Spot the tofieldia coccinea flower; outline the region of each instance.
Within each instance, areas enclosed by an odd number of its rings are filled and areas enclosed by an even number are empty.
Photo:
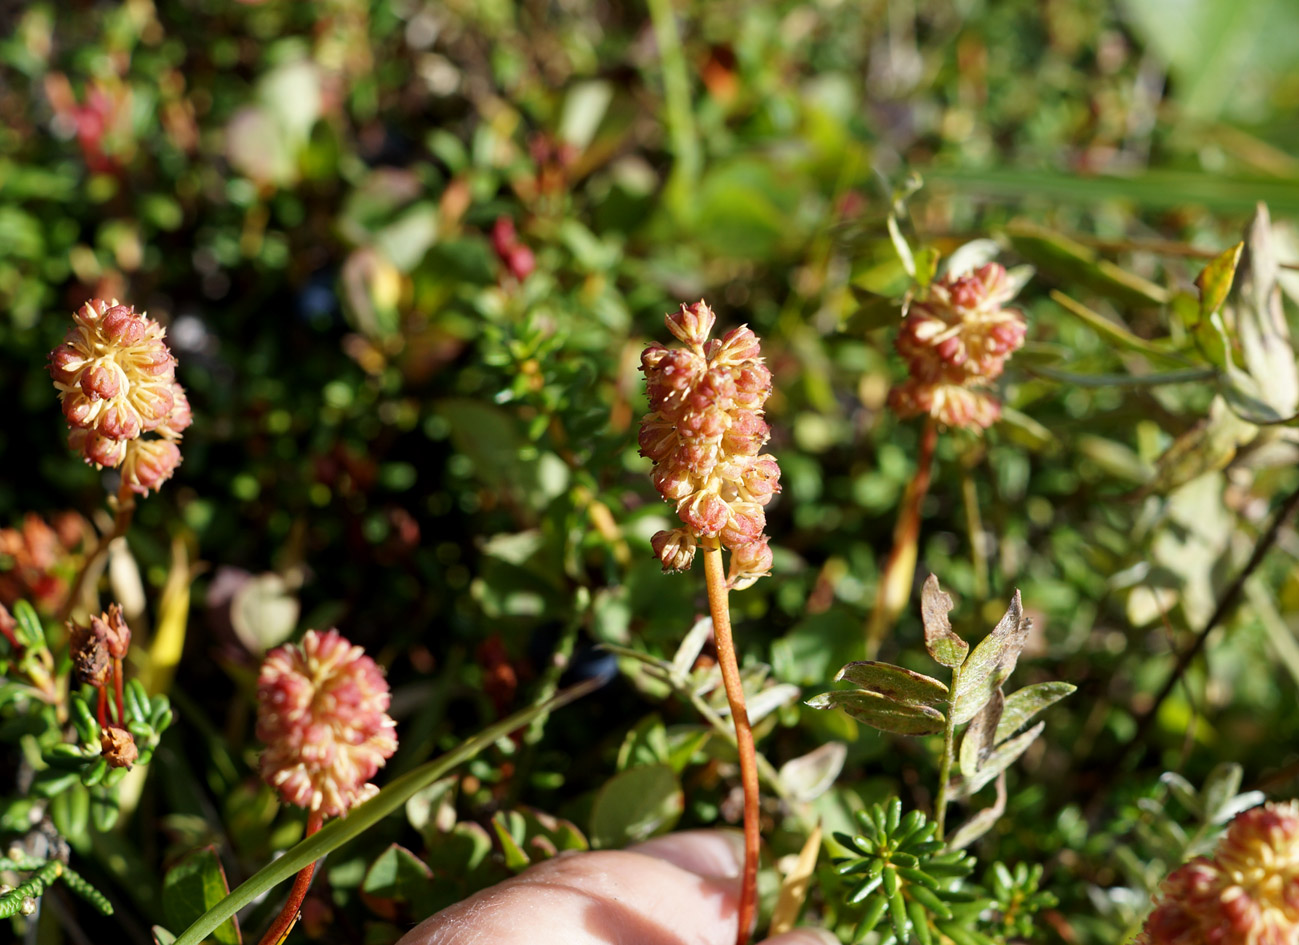
[[[49,369],[70,427],[69,446],[97,467],[121,468],[124,482],[133,493],[144,494],[157,489],[171,476],[181,459],[177,443],[192,420],[189,402],[182,386],[175,380],[175,360],[165,342],[165,330],[157,322],[116,300],[92,299],[73,314],[74,324],[61,345],[50,354]]]
[[[387,713],[391,694],[381,670],[360,646],[353,645],[333,629],[324,632],[308,631],[300,644],[286,644],[269,652],[259,674],[257,735],[266,747],[261,759],[261,775],[286,801],[327,817],[340,815],[379,791],[370,780],[396,749],[395,722]]]
[[[895,344],[898,352],[908,363],[909,378],[890,392],[889,405],[903,418],[927,414],[946,426],[985,429],[1000,417],[1000,403],[984,389],[1002,373],[1007,358],[1025,342],[1026,324],[1022,312],[1004,307],[1018,290],[1001,265],[990,262],[979,269],[959,276],[944,275],[929,286],[926,298],[912,303]]]
[[[1198,857],[1177,869],[1164,880],[1160,898],[1135,945],[1293,945],[1299,941],[1299,801],[1283,803],[1268,803],[1239,814],[1232,822],[1212,858]]]
[[[736,589],[748,586],[770,571],[772,556],[765,530],[765,507],[779,490],[780,471],[775,457],[761,452],[771,433],[764,419],[764,405],[771,391],[771,375],[761,357],[759,339],[746,325],[731,330],[720,339],[709,339],[716,316],[702,300],[666,316],[667,327],[685,347],[671,348],[655,343],[644,349],[641,365],[646,377],[650,411],[640,425],[640,453],[653,461],[652,482],[664,499],[674,504],[683,527],[655,533],[651,543],[665,570],[683,570],[690,566],[701,538],[717,537],[730,554],[727,584]]]

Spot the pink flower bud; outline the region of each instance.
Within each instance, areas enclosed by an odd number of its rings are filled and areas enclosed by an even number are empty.
[[[120,347],[127,347],[139,344],[144,339],[148,329],[148,320],[142,315],[137,315],[131,306],[113,305],[104,311],[99,321],[99,329],[109,344]]]
[[[683,522],[701,536],[716,535],[725,527],[730,517],[730,511],[726,502],[715,493],[709,492],[698,492],[679,501],[677,511]]]
[[[711,357],[715,362],[734,365],[744,361],[754,360],[760,357],[760,343],[754,332],[745,325],[732,329],[723,336],[720,346]]]
[[[751,543],[761,537],[766,525],[765,514],[762,506],[755,502],[736,501],[729,504],[730,512],[730,520],[720,533],[721,542],[727,547],[732,548]]]
[[[639,451],[641,455],[646,457],[657,463],[662,461],[668,457],[677,444],[677,435],[674,428],[671,424],[659,422],[647,422],[642,425],[638,435]]]
[[[123,465],[123,475],[131,491],[143,495],[152,490],[156,491],[171,477],[181,461],[180,451],[174,442],[164,439],[133,440],[129,445]]]
[[[654,486],[659,493],[665,500],[672,501],[683,499],[694,491],[694,487],[689,478],[687,471],[679,468],[674,464],[670,465],[664,464],[655,467],[651,473],[651,479]]]
[[[97,399],[110,399],[118,395],[120,388],[118,372],[114,368],[107,364],[100,362],[92,365],[81,373],[80,386],[87,396]]]
[[[70,448],[74,451],[81,454],[87,463],[102,468],[115,468],[124,461],[128,441],[108,438],[86,429],[75,428],[70,431],[68,440]]]
[[[659,559],[665,572],[686,570],[691,566],[696,552],[697,544],[695,537],[687,529],[674,529],[669,531],[659,531],[651,539],[651,544],[655,554]]]
[[[670,332],[683,343],[692,346],[703,347],[715,324],[716,316],[709,306],[702,300],[689,305],[682,304],[679,310],[666,316],[666,324]]]
[[[139,437],[144,428],[140,414],[131,403],[120,400],[114,400],[107,404],[99,413],[95,426],[98,432],[107,437],[119,440],[129,440]]]
[[[757,579],[770,573],[773,557],[767,538],[763,536],[753,542],[732,547],[728,570],[728,584],[734,589],[742,589],[754,583]]]

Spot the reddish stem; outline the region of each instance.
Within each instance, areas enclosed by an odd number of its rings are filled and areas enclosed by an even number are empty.
[[[296,876],[287,901],[273,924],[260,941],[260,945],[277,945],[286,937],[296,921],[302,904],[309,889],[317,862],[313,862],[301,870]],[[319,830],[323,822],[323,818],[318,812],[312,811],[308,817],[305,834],[309,837]]]
[[[728,592],[723,567],[721,551],[716,539],[711,539],[711,545],[703,545],[706,581],[719,665],[735,729],[744,799],[744,836],[745,852],[740,901],[738,911],[737,945],[747,945],[756,909],[756,889],[760,850],[760,793],[755,744],[746,706],[730,622]]]
[[[124,675],[122,658],[114,658],[114,679],[117,722],[119,726],[125,728],[127,724],[124,713],[123,682]]]
[[[872,658],[886,632],[896,619],[901,607],[890,593],[893,582],[905,580],[908,589],[914,580],[914,564],[923,504],[931,482],[933,459],[938,438],[938,426],[930,417],[925,423],[920,439],[916,470],[904,494],[894,532],[890,553],[880,577],[880,584],[867,634],[867,654]],[[894,573],[903,566],[903,558],[909,555],[912,561],[912,573],[904,577]],[[906,596],[899,595],[904,606]]]
[[[98,691],[97,718],[98,723],[101,728],[107,727],[107,686],[99,686]]]

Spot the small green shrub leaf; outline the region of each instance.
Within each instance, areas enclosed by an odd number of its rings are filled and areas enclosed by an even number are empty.
[[[945,719],[943,713],[929,706],[897,703],[875,692],[864,690],[844,690],[819,694],[806,702],[810,707],[818,709],[837,708],[842,710],[855,720],[880,730],[900,735],[927,735],[943,731]]]

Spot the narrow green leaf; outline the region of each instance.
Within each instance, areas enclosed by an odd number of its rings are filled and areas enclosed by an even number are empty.
[[[1221,821],[1221,812],[1238,793],[1242,782],[1243,771],[1239,763],[1225,762],[1214,767],[1205,781],[1199,795],[1203,800],[1203,809],[1207,820],[1212,824]]]
[[[890,213],[887,219],[887,228],[890,239],[901,263],[909,276],[914,278],[916,274],[916,263],[912,252],[905,238],[901,232],[894,214]]]
[[[1050,365],[1028,366],[1029,373],[1059,382],[1087,388],[1122,387],[1147,387],[1199,382],[1215,379],[1220,372],[1211,367],[1185,369],[1181,370],[1143,374],[1086,374],[1058,368]]]
[[[1024,617],[1020,592],[1016,590],[1007,612],[992,631],[975,648],[962,668],[953,699],[952,715],[956,724],[967,722],[974,718],[1014,669],[1031,627],[1031,621]]]
[[[674,771],[665,764],[652,764],[627,769],[611,778],[597,794],[591,814],[589,835],[592,845],[597,848],[618,848],[668,831],[675,825],[684,808],[684,794]]]
[[[1229,294],[1244,245],[1243,240],[1211,260],[1196,278],[1195,284],[1199,292],[1199,310],[1202,318],[1207,318],[1219,310]]]
[[[153,925],[151,930],[153,939],[155,945],[172,945],[176,940],[176,936],[160,925]]]
[[[184,927],[194,921],[228,896],[228,887],[223,869],[214,846],[207,846],[194,852],[169,870],[163,884],[163,911],[169,927]],[[232,915],[209,933],[222,945],[238,945],[242,940],[237,921]]]
[[[922,904],[914,900],[907,905],[910,921],[920,945],[932,945],[933,940],[927,914]]]
[[[394,811],[400,810],[410,797],[505,736],[526,725],[539,714],[553,711],[594,690],[601,682],[592,680],[562,691],[550,700],[529,707],[483,730],[440,758],[430,761],[394,780],[370,800],[353,809],[347,817],[335,820],[260,870],[205,913],[176,940],[177,945],[199,945],[224,921],[271,888],[294,877],[298,871],[358,836]]]
[[[1045,273],[1063,281],[1082,284],[1122,304],[1163,305],[1170,299],[1168,290],[1131,273],[1103,258],[1095,251],[1058,232],[1025,220],[1014,220],[1008,226],[1006,232],[1016,250]]]
[[[834,678],[836,682],[845,681],[860,689],[873,691],[896,703],[936,706],[948,702],[948,687],[937,679],[891,664],[869,660],[852,662],[844,666]]]
[[[415,901],[428,890],[432,883],[432,870],[417,856],[409,850],[396,843],[391,843],[375,860],[366,873],[362,886],[363,892],[378,898],[409,902]]]
[[[30,603],[24,599],[20,599],[14,602],[12,614],[17,624],[17,639],[26,647],[32,649],[43,649],[46,645],[44,630],[39,617]]]
[[[1000,721],[996,726],[994,744],[998,744],[1006,740],[1038,713],[1076,690],[1076,686],[1066,682],[1055,681],[1034,684],[1017,691],[1006,698]]]
[[[1058,290],[1052,290],[1049,294],[1050,298],[1063,308],[1093,328],[1103,339],[1139,352],[1151,358],[1184,365],[1188,359],[1166,350],[1134,334],[1126,327],[1100,314]]]
[[[921,600],[922,618],[924,629],[926,649],[934,660],[947,667],[962,666],[970,646],[952,630],[948,615],[954,605],[951,597],[940,589],[936,575],[930,574],[923,586]]]
[[[930,706],[898,704],[877,693],[864,690],[844,690],[819,694],[806,702],[810,707],[818,709],[839,708],[858,721],[886,732],[905,735],[926,735],[943,731],[944,714]]]

